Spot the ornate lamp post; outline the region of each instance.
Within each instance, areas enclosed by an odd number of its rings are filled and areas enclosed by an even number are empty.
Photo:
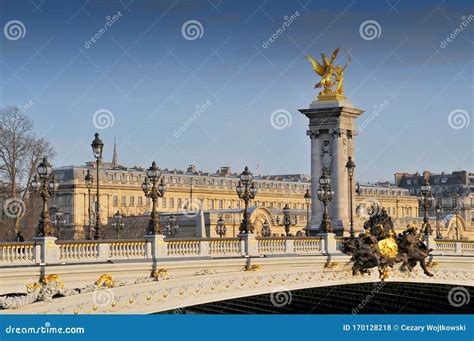
[[[225,225],[225,221],[223,220],[222,215],[218,220],[216,224],[216,232],[221,238],[225,236],[227,229]]]
[[[176,224],[176,217],[172,214],[168,217],[167,222],[167,223],[165,227],[165,233],[168,237],[173,238],[177,237],[177,234],[179,226],[180,225]]]
[[[54,214],[52,214],[52,217],[51,224],[56,228],[58,236],[58,239],[61,239],[61,232],[62,232],[66,222],[64,218],[64,216],[63,212],[59,209],[54,209]]]
[[[104,144],[100,138],[98,133],[95,133],[95,137],[91,144],[94,156],[96,159],[96,166],[97,170],[96,181],[96,195],[97,197],[95,207],[95,230],[94,239],[98,240],[102,238],[102,233],[100,225],[100,202],[99,179],[99,169],[100,161],[102,157],[103,149]]]
[[[112,222],[112,228],[116,231],[116,235],[117,239],[119,239],[120,233],[124,228],[125,227],[125,223],[124,223],[122,214],[118,211],[114,214]]]
[[[92,218],[91,213],[92,215],[91,208],[91,188],[93,184],[93,177],[89,169],[88,169],[86,174],[84,178],[85,184],[87,188],[88,192],[88,234],[87,239],[92,239],[91,231],[92,229]]]
[[[309,189],[307,189],[304,195],[304,197],[306,205],[306,218],[307,222],[306,227],[306,236],[309,236],[310,220],[309,209],[311,201],[311,195]]]
[[[452,193],[451,196],[453,199],[453,212],[455,215],[455,228],[456,240],[459,240],[458,220],[458,211],[459,213],[458,202],[459,194],[457,193]]]
[[[146,172],[146,179],[142,185],[142,189],[146,196],[152,199],[152,209],[150,221],[148,226],[147,235],[161,234],[161,230],[156,204],[157,199],[163,197],[165,193],[165,187],[161,171],[157,166],[154,160],[151,165]]]
[[[331,221],[330,223],[327,207],[328,203],[333,199],[333,195],[334,193],[331,189],[331,181],[324,171],[323,174],[319,179],[319,188],[317,192],[318,199],[323,203],[324,207],[323,215],[322,220],[320,225],[320,229],[322,233],[332,233]]]
[[[271,230],[269,224],[267,220],[266,219],[262,225],[261,235],[264,237],[270,237],[271,235]]]
[[[441,212],[442,207],[441,206],[440,200],[439,199],[436,203],[435,209],[436,211],[436,238],[438,239],[442,239],[442,235],[440,225],[439,223]]]
[[[418,199],[419,201],[420,206],[423,207],[424,211],[423,226],[424,224],[424,235],[427,236],[431,234],[431,227],[429,223],[428,214],[428,210],[429,208],[432,204],[433,199],[432,198],[432,194],[431,187],[429,184],[428,179],[426,176],[425,178],[422,185],[420,189],[421,194]]]
[[[283,209],[283,219],[282,224],[284,227],[286,236],[288,237],[290,234],[290,227],[296,225],[296,218],[294,222],[291,221],[290,212],[290,208],[288,204],[285,204],[284,208]]]
[[[352,159],[353,158],[349,156],[347,161],[346,166],[348,172],[349,180],[349,195],[350,215],[350,238],[354,239],[353,212],[353,179],[354,171],[356,166]]]
[[[249,234],[250,223],[248,215],[248,207],[250,200],[254,199],[257,193],[257,189],[253,181],[253,175],[246,166],[244,170],[240,176],[240,180],[236,188],[237,193],[239,198],[243,200],[245,205],[244,210],[243,219],[239,229],[241,234]]]
[[[48,199],[50,195],[54,195],[57,191],[59,185],[52,174],[52,168],[45,156],[42,161],[37,168],[37,175],[32,181],[31,185],[33,189],[37,195],[41,196],[43,202],[43,206],[40,218],[37,229],[36,235],[37,237],[52,236],[51,223],[48,208]]]

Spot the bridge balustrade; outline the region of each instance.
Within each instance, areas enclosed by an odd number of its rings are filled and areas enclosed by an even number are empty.
[[[29,242],[15,242],[11,243],[0,243],[0,265],[14,265],[31,264],[35,264],[35,243]]]
[[[236,238],[173,239],[162,236],[149,236],[143,239],[131,240],[70,241],[58,241],[53,237],[35,238],[33,242],[0,243],[0,267],[25,265],[83,263],[121,260],[195,258],[200,257],[217,258],[249,256],[253,257],[287,255],[295,256],[300,255],[323,255],[335,252],[340,254],[343,239],[339,237],[322,236],[310,237],[274,237],[266,238],[247,235]],[[437,240],[430,237],[426,242],[428,247],[433,249],[432,255],[459,255],[474,256],[474,241]]]

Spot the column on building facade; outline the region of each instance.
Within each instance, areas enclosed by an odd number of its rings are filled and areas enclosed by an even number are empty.
[[[311,206],[311,213],[310,230],[314,231],[318,230],[322,219],[322,204],[317,200],[317,196],[316,194],[319,187],[319,179],[322,174],[322,170],[321,159],[319,155],[317,155],[321,153],[321,138],[319,129],[314,128],[307,131],[307,135],[309,135],[311,142],[311,191],[312,195]]]

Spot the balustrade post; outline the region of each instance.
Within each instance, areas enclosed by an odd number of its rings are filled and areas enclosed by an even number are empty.
[[[426,246],[428,250],[431,249],[432,249],[433,252],[436,252],[437,250],[437,245],[435,239],[432,235],[426,235],[424,236],[423,237],[424,241]]]
[[[243,255],[243,256],[250,257],[255,256],[259,256],[258,249],[258,242],[257,242],[255,234],[240,234],[239,237],[243,243],[242,247]]]
[[[105,261],[109,260],[110,258],[110,244],[108,243],[99,243],[98,248],[98,260]]]
[[[156,234],[158,235],[146,235],[145,238],[148,242],[150,245],[150,247],[147,246],[147,252],[150,251],[151,253],[149,254],[147,253],[147,258],[153,258],[154,260],[167,257],[167,246],[165,240],[164,242],[165,237],[166,236],[162,235]]]
[[[458,255],[462,254],[461,241],[455,241],[455,254],[460,254]]]
[[[60,262],[59,258],[60,254],[59,247],[55,242],[57,238],[50,236],[45,236],[43,237],[34,237],[33,240],[36,244],[35,249],[35,262],[41,264],[55,264]]]
[[[294,239],[286,239],[285,242],[285,253],[288,254],[294,254],[295,252],[294,243]]]
[[[203,256],[209,256],[210,254],[210,252],[209,241],[207,241],[201,240],[200,243],[200,248],[199,246],[200,254],[198,255]]]
[[[335,235],[334,233],[323,233],[319,235],[321,238],[321,244],[322,242],[321,248],[322,252],[328,255],[332,255],[338,253],[336,242]]]

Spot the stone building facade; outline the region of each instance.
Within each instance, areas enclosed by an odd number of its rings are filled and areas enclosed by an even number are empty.
[[[200,171],[194,166],[190,166],[186,171],[163,169],[163,175],[167,190],[163,198],[158,199],[158,210],[165,220],[167,212],[178,216],[178,221],[182,226],[180,236],[192,237],[197,236],[196,225],[187,231],[183,228],[186,220],[192,225],[196,221],[197,213],[202,210],[208,225],[206,237],[215,237],[214,229],[215,223],[221,215],[229,228],[227,236],[237,235],[243,204],[236,195],[235,188],[239,180],[239,173],[232,173],[229,167],[222,167],[214,173]],[[277,235],[284,233],[284,228],[281,224],[283,207],[288,203],[292,222],[291,233],[295,235],[299,231],[304,231],[307,225],[307,208],[304,197],[306,190],[310,188],[310,177],[301,174],[271,176],[255,175],[255,182],[258,189],[256,199],[251,202],[253,212],[251,219],[255,226],[255,233],[260,234],[262,224],[266,218],[271,226],[272,234]],[[118,210],[128,221],[132,219],[146,222],[151,211],[151,203],[141,190],[141,185],[145,179],[145,169],[137,167],[128,168],[111,163],[102,163],[100,170],[100,219],[105,229],[110,228],[111,219]],[[95,179],[89,196],[84,177],[88,169],[95,175],[95,171],[91,162],[83,166],[69,166],[53,169],[60,184],[58,194],[51,198],[50,206],[63,210],[66,223],[65,238],[81,239],[89,237],[89,220],[94,221]],[[416,218],[418,214],[418,204],[416,198],[411,197],[406,189],[380,185],[360,185],[355,196],[354,213],[356,228],[360,228],[364,215],[360,213],[361,207],[377,201],[386,208],[394,218]],[[318,201],[315,205],[319,208],[322,204]],[[89,206],[92,212],[89,216]]]

